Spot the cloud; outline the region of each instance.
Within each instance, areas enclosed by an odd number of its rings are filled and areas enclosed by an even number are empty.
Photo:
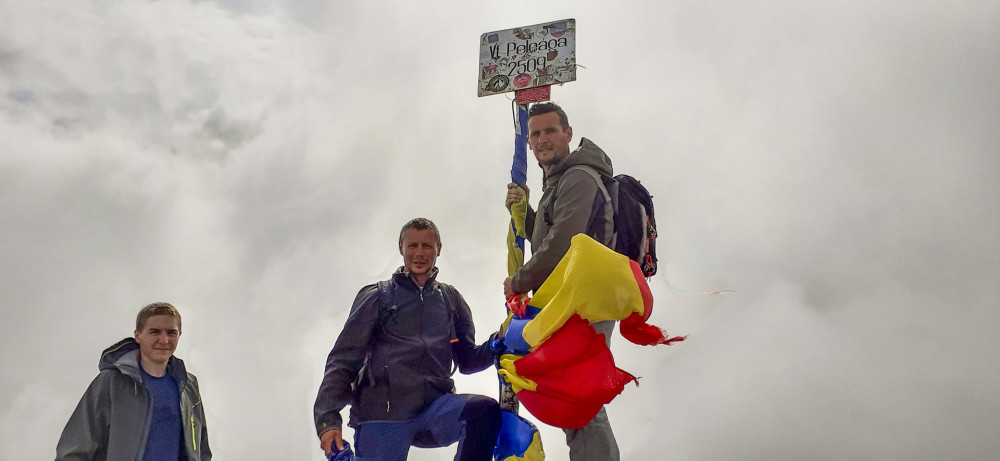
[[[655,194],[663,266],[652,282],[657,308],[652,321],[691,339],[670,348],[645,349],[614,341],[619,366],[644,378],[608,407],[625,459],[742,459],[986,457],[999,450],[986,428],[996,427],[998,373],[984,365],[996,356],[998,229],[998,75],[996,5],[875,2],[847,10],[811,3],[757,4],[605,2],[502,8],[460,2],[438,5],[377,2],[0,2],[0,276],[0,304],[8,318],[0,327],[6,373],[0,376],[0,458],[20,459],[50,453],[103,348],[130,333],[137,308],[156,300],[176,302],[186,319],[179,354],[200,378],[216,454],[231,459],[319,459],[310,412],[325,357],[359,287],[387,276],[400,262],[395,244],[400,224],[415,216],[429,216],[443,229],[442,279],[457,286],[473,307],[481,339],[500,322],[506,219],[500,200],[506,183],[512,130],[507,99],[473,97],[475,40],[484,32],[572,16],[579,24],[579,81],[553,89],[579,136],[591,138],[611,154],[617,171],[635,175]],[[459,391],[495,394],[495,376],[458,377]],[[567,459],[560,430],[542,428],[550,460]],[[414,460],[449,457],[445,450],[414,450]],[[529,181],[537,201],[541,175],[530,165]],[[691,294],[724,287],[737,291],[714,297]]]

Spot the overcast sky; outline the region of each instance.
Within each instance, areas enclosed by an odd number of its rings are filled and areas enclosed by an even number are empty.
[[[0,0],[0,374],[0,459],[50,460],[63,425],[96,372],[100,351],[133,331],[137,309],[153,301],[169,301],[181,308],[185,328],[177,353],[200,379],[212,446],[219,460],[322,460],[310,413],[325,361],[358,288],[384,278],[401,262],[395,240],[404,221],[420,215],[438,222],[444,239],[440,279],[456,285],[473,307],[481,341],[501,322],[507,219],[503,204],[512,148],[510,102],[504,95],[476,98],[479,36],[485,32],[568,18],[576,18],[578,81],[553,88],[553,98],[567,110],[577,139],[585,135],[609,152],[617,172],[634,174],[655,194],[662,268],[650,283],[656,300],[651,322],[690,339],[672,347],[641,348],[616,337],[613,348],[620,367],[643,378],[608,406],[624,460],[989,459],[999,456],[1000,254],[1000,3],[908,1],[827,2],[639,1],[469,2],[346,1]],[[496,395],[495,373],[457,378],[458,391]],[[568,459],[561,431],[542,429],[549,461]],[[411,451],[411,461],[451,459],[453,448]],[[531,164],[528,183],[539,196],[541,171]],[[737,291],[715,297],[698,293],[719,288]]]

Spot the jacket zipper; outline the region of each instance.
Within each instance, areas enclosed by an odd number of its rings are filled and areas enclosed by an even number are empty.
[[[387,364],[384,368],[386,378],[387,396],[386,408],[386,412],[389,413],[390,409],[391,395],[391,383],[389,379],[389,372]]]
[[[198,436],[195,432],[195,420],[194,416],[197,406],[201,403],[200,399],[199,402],[192,404],[190,412],[189,417],[191,429],[191,437],[192,447],[195,452],[197,452],[198,448],[197,444]]]
[[[196,453],[198,449],[197,446],[197,440],[195,432],[195,422],[193,413],[194,409],[193,407],[190,415],[191,437],[193,449]]]

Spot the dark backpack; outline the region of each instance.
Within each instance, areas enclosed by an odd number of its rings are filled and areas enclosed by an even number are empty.
[[[593,168],[581,166],[572,167],[586,171],[595,178],[608,195],[614,211],[613,223],[614,235],[614,250],[638,263],[643,274],[647,278],[653,276],[657,270],[657,261],[655,243],[657,235],[652,196],[640,181],[629,175],[620,174],[613,177],[601,175]]]
[[[616,236],[615,251],[620,253],[639,263],[641,270],[647,278],[653,276],[657,270],[657,261],[655,245],[657,234],[652,200],[652,196],[645,187],[641,185],[640,181],[629,175],[621,174],[611,178],[617,185],[617,197],[612,196],[612,201],[614,208],[614,229]]]

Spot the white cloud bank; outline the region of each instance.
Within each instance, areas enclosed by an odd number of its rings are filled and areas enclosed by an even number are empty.
[[[0,2],[0,295],[3,372],[0,377],[0,459],[47,459],[104,347],[129,334],[136,309],[158,299],[178,304],[186,326],[178,353],[202,382],[213,446],[219,459],[321,459],[311,424],[311,407],[326,355],[358,287],[385,277],[399,262],[394,246],[399,225],[418,214],[435,220],[443,231],[442,279],[457,285],[474,307],[482,338],[499,323],[506,218],[501,203],[508,172],[511,131],[507,100],[474,97],[476,41],[482,32],[570,17],[578,20],[580,81],[553,89],[576,131],[609,150],[618,171],[634,174],[656,194],[663,267],[651,284],[658,303],[652,321],[690,339],[670,348],[645,349],[614,341],[620,366],[644,378],[608,407],[625,459],[989,459],[1000,453],[997,355],[1000,185],[1000,71],[996,3],[880,2],[855,6],[780,1],[756,5],[721,2],[510,4],[503,7],[456,2],[431,6],[401,2]],[[460,391],[494,394],[495,379],[487,373],[458,379]],[[545,444],[551,460],[567,460],[561,433],[544,428]],[[449,459],[449,450],[413,450],[413,460]],[[710,298],[684,292],[731,287],[738,292]],[[540,174],[528,172],[537,195]]]

